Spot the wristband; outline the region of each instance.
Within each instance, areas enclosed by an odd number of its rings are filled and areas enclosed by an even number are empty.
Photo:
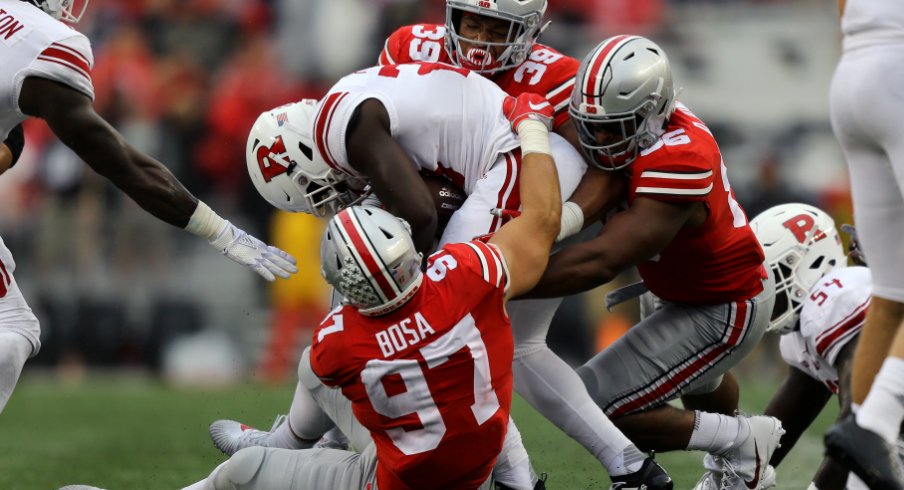
[[[518,125],[517,132],[521,140],[521,152],[522,156],[532,153],[542,153],[551,156],[551,152],[549,140],[549,132],[546,126],[540,121],[530,119],[526,119]]]
[[[570,201],[566,201],[562,207],[560,231],[556,239],[557,242],[569,237],[579,232],[583,227],[584,219],[583,212],[579,205]]]
[[[204,202],[199,200],[196,208],[184,230],[205,238],[209,241],[216,239],[227,225],[227,222],[208,207]]]

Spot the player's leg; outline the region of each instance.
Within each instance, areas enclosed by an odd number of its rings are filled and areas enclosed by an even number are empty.
[[[38,321],[22,295],[14,276],[15,263],[11,254],[0,238],[0,412],[1,414],[12,393],[27,359],[37,354],[40,348],[40,330]]]
[[[667,401],[686,395],[694,396],[697,401],[705,401],[708,395],[723,388],[722,375],[744,357],[758,342],[766,329],[774,300],[774,288],[770,277],[764,284],[765,291],[749,301],[706,307],[694,307],[665,303],[663,307],[633,328],[621,339],[578,369],[591,395],[621,429],[642,448],[661,450],[694,449],[707,451],[730,458],[734,468],[748,479],[763,477],[754,475],[757,460],[766,461],[776,446],[781,433],[780,423],[772,417],[736,417],[719,414],[714,411],[684,410],[665,405]],[[717,407],[724,408],[725,402],[721,400]]]
[[[376,469],[376,454],[372,444],[362,453],[329,449],[289,450],[278,448],[250,447],[237,452],[232,458],[219,466],[204,480],[186,488],[186,490],[269,490],[273,489],[296,490],[314,489],[359,490],[374,485]]]
[[[639,470],[643,462],[644,456],[621,431],[617,429],[590,396],[585,385],[575,371],[546,345],[546,335],[556,309],[562,301],[557,299],[510,301],[508,308],[515,336],[515,354],[513,366],[516,392],[545,417],[567,434],[581,444],[598,459],[611,475],[618,476]]]
[[[900,86],[904,79],[904,49],[891,46],[845,53],[836,70],[831,89],[831,113],[833,129],[843,148],[850,173],[855,216],[863,249],[873,274],[873,300],[858,344],[852,376],[853,401],[862,403],[855,417],[832,427],[825,436],[828,453],[850,467],[872,488],[904,488],[904,472],[894,455],[892,441],[904,414],[904,338],[899,339],[904,298],[904,249],[899,242],[904,230],[904,200],[901,186],[904,182],[904,145],[900,144],[899,129],[904,120],[898,101]]]

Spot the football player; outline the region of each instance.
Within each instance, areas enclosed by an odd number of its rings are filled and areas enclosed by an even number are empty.
[[[776,468],[833,395],[838,395],[839,421],[851,413],[850,377],[853,355],[869,304],[871,295],[870,272],[856,250],[856,242],[852,236],[851,257],[857,266],[846,267],[846,260],[833,220],[823,210],[804,204],[791,203],[772,207],[751,220],[751,226],[764,249],[768,263],[776,278],[776,301],[767,331],[780,334],[781,355],[790,368],[787,376],[768,404],[765,413],[781,420],[785,431],[780,448],[773,453],[770,464]],[[847,481],[847,470],[827,456],[813,478],[808,490],[858,490],[867,488],[852,473],[851,481]],[[717,473],[709,472],[702,477],[696,488],[701,490],[718,489]]]
[[[222,218],[187,191],[165,166],[132,148],[93,108],[94,92],[91,77],[93,55],[87,38],[60,21],[78,22],[87,3],[74,0],[0,0],[0,67],[0,139],[8,141],[12,130],[28,117],[43,118],[56,135],[93,169],[104,176],[157,218],[207,239],[214,248],[231,259],[248,266],[268,280],[289,275],[297,271],[293,258],[277,248],[268,246]],[[9,251],[0,239],[0,359],[0,412],[4,408],[27,358],[36,355],[40,347],[39,323],[22,296],[14,277],[15,264]]]
[[[247,153],[249,170],[257,188],[273,205],[292,210],[309,210],[323,215],[358,198],[356,191],[366,181],[387,209],[424,227],[423,246],[432,247],[436,210],[421,181],[417,169],[440,172],[458,184],[468,196],[461,208],[453,214],[441,237],[439,245],[458,242],[498,230],[502,220],[486,212],[493,207],[518,208],[521,194],[515,190],[521,165],[511,122],[525,116],[553,115],[548,101],[532,93],[513,98],[493,84],[468,70],[441,64],[422,63],[376,67],[349,75],[336,84],[319,103],[305,101],[264,113],[252,129]],[[573,416],[566,425],[572,432],[581,432],[614,478],[628,478],[644,468],[644,457],[592,402],[578,377],[561,359],[562,369],[542,374],[560,383],[548,385],[564,391],[568,375],[574,378],[569,387],[580,389],[588,404],[566,406]],[[303,430],[305,415],[295,408],[303,403],[296,397],[289,415],[289,423],[279,427],[273,437],[243,429],[239,422],[217,422],[212,433],[218,447],[228,454],[249,443],[269,445],[293,444],[291,438],[312,439]],[[553,133],[548,138],[559,174],[562,196],[571,194],[586,166],[580,154],[565,140]],[[518,331],[523,322],[549,322],[561,299],[513,303],[510,307],[516,342],[516,368],[518,351],[537,351],[537,345],[523,344]],[[520,389],[516,370],[516,389]]]
[[[329,314],[314,333],[314,342],[304,360],[325,385],[339,387],[351,402],[355,418],[370,430],[374,441],[360,454],[329,450],[292,451],[284,449],[252,447],[241,450],[197,488],[366,488],[375,482],[380,489],[461,488],[488,488],[491,469],[505,443],[512,392],[513,337],[505,307],[507,300],[531,288],[540,276],[560,226],[561,200],[555,165],[545,136],[546,129],[527,104],[509,115],[521,138],[521,176],[519,184],[523,213],[496,232],[487,242],[446,243],[428,261],[426,272],[421,272],[421,257],[404,221],[378,208],[351,206],[333,216],[321,244],[323,277],[345,297],[344,303]],[[396,77],[417,76],[418,66],[404,65]],[[358,77],[379,76],[375,71],[358,73]],[[461,102],[454,90],[447,93],[457,103]],[[398,135],[405,134],[405,126],[400,123]],[[502,107],[492,113],[502,118]],[[468,77],[456,72],[446,76]],[[339,83],[343,89],[355,85]]]
[[[848,162],[855,216],[864,253],[871,259],[874,296],[856,352],[852,376],[852,402],[861,406],[856,414],[830,429],[826,435],[826,445],[829,452],[854,470],[872,489],[904,489],[904,469],[895,456],[895,444],[904,415],[904,247],[900,244],[904,231],[904,153],[898,128],[902,106],[899,88],[904,82],[904,72],[899,68],[904,60],[904,12],[896,5],[876,0],[841,0],[840,5],[843,51],[832,81],[830,93],[831,124]]]
[[[553,129],[577,149],[578,138],[566,110],[579,62],[535,41],[545,26],[543,18],[547,5],[547,0],[500,0],[492,2],[477,0],[448,0],[446,26],[422,24],[400,28],[388,39],[379,60],[382,67],[407,62],[447,62],[477,71],[491,80],[512,96],[532,93],[542,95],[550,101],[555,111]],[[538,411],[591,452],[611,474],[621,474],[620,454],[611,452],[605,440],[614,438],[604,415],[595,407],[573,369],[546,346],[546,335],[560,299],[540,302],[513,303],[516,342],[515,363],[516,390]],[[563,207],[560,238],[565,238],[581,230],[585,222],[592,222],[623,199],[626,189],[624,182],[603,171],[592,169],[583,175],[579,185]],[[488,203],[491,208],[517,207],[515,202],[503,199]],[[425,230],[419,244],[430,243],[429,229],[412,222],[414,230]],[[423,213],[427,211],[427,194],[422,192]],[[265,440],[262,434],[249,432],[245,436]],[[288,433],[277,439],[290,440]],[[219,439],[225,437],[225,432],[220,431]],[[399,186],[401,193],[407,189]]]
[[[541,281],[530,296],[551,297],[581,292],[604,284],[629,267],[637,266],[646,288],[661,300],[662,306],[577,370],[595,401],[640,448],[655,450],[704,450],[716,456],[723,468],[723,488],[761,488],[765,469],[783,431],[779,420],[772,417],[736,417],[738,386],[722,374],[740,361],[759,341],[768,323],[774,300],[774,281],[764,265],[765,257],[730,186],[725,165],[716,142],[706,125],[677,100],[668,59],[661,47],[642,36],[619,35],[603,41],[582,61],[570,104],[570,114],[576,126],[585,155],[597,167],[618,174],[630,181],[628,209],[611,216],[596,238],[563,249],[553,255]],[[685,409],[666,404],[680,397]]]

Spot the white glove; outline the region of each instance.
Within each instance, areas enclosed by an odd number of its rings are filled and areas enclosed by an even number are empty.
[[[234,261],[250,267],[268,281],[274,281],[276,276],[287,278],[292,274],[297,272],[296,260],[289,254],[276,247],[268,245],[238,228],[228,221],[224,221],[226,225],[217,237],[209,242],[218,251]]]
[[[820,490],[816,486],[814,482],[811,482],[807,488],[806,490]]]

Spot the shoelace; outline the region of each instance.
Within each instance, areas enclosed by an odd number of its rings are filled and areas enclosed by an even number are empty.
[[[723,472],[720,484],[720,490],[730,490],[735,483],[742,479],[733,465],[728,459],[723,459]]]

